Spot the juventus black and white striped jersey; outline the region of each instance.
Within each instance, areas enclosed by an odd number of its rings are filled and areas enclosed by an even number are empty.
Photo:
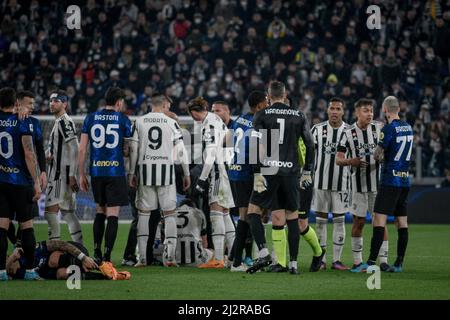
[[[344,131],[348,126],[345,122],[338,128],[333,128],[328,121],[327,121],[314,125],[311,131],[315,147],[314,189],[337,191],[345,191],[349,189],[350,178],[348,166],[338,166],[336,163],[336,154],[339,141]]]
[[[206,219],[204,213],[200,210],[187,205],[183,205],[178,207],[175,212],[177,216],[177,236],[176,259],[178,264],[194,264],[199,260],[198,257],[202,252],[202,240],[201,236],[202,230],[206,230]]]
[[[138,142],[138,176],[140,185],[155,186],[161,186],[170,185],[175,183],[174,155],[174,145],[177,139],[182,139],[181,130],[177,122],[163,113],[155,112],[150,112],[136,120],[131,140]]]
[[[381,129],[384,125],[382,123],[373,121],[369,125],[366,130],[361,130],[355,123],[345,130],[341,138],[338,149],[339,152],[349,152],[349,157],[352,158],[357,157],[361,158],[367,162],[368,166],[364,169],[358,168],[352,168],[352,190],[358,192],[376,192],[379,180],[380,170],[380,163],[376,162],[374,158],[374,153],[379,141]]]
[[[49,147],[47,153],[52,156],[52,160],[48,165],[47,172],[49,181],[55,181],[61,178],[68,179],[71,166],[74,166],[76,171],[76,160],[71,158],[68,145],[71,140],[76,139],[78,144],[75,124],[68,114],[65,113],[64,115],[57,119],[56,119],[50,135]]]

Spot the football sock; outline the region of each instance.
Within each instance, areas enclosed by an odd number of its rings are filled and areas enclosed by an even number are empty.
[[[60,210],[63,218],[67,222],[69,231],[72,239],[72,241],[77,242],[81,244],[83,244],[83,240],[81,226],[78,218],[73,211]]]
[[[377,227],[373,227],[373,234],[371,242],[370,254],[368,260],[374,262],[377,260],[378,254],[380,251],[381,246],[383,242],[383,240],[385,229],[384,227],[379,226]]]
[[[24,254],[25,260],[25,268],[27,269],[31,269],[33,268],[34,256],[36,244],[35,236],[33,228],[25,228],[27,229],[22,229],[22,246]]]
[[[215,260],[223,260],[224,254],[225,227],[223,213],[218,211],[211,211],[210,216],[212,228],[212,239],[214,247],[215,253]]]
[[[7,237],[12,244],[15,245],[17,241],[16,232],[15,227],[13,222],[10,222],[9,227],[7,231]],[[20,231],[20,228],[19,229]]]
[[[361,263],[362,261],[363,240],[363,238],[361,237],[353,237],[351,238],[352,244],[352,249],[354,264],[357,265]]]
[[[6,259],[8,246],[8,242],[7,235],[8,231],[6,229],[2,228],[0,228],[0,270],[5,270],[6,266]]]
[[[345,237],[345,216],[338,216],[333,218],[333,262],[340,261],[341,261],[342,252],[344,247]]]
[[[399,228],[398,231],[397,252],[397,258],[394,265],[396,266],[400,266],[402,265],[406,250],[408,242],[408,228]]]
[[[97,213],[94,219],[93,228],[94,249],[94,250],[102,252],[101,251],[102,242],[105,230],[105,225],[106,215],[102,213]]]
[[[298,268],[297,265],[297,261],[290,261],[289,264],[289,269],[293,268],[297,269]]]
[[[328,219],[317,217],[316,220],[316,230],[318,238],[320,245],[322,248],[326,248],[327,244],[327,225]],[[326,262],[326,256],[324,256],[322,261],[325,262]]]
[[[110,216],[108,217],[107,218],[107,224],[105,232],[105,261],[110,261],[111,259],[111,253],[113,249],[117,234],[118,228],[118,217],[116,216]]]
[[[389,242],[388,240],[384,240],[381,246],[378,257],[379,257],[380,263],[388,263],[388,258]]]
[[[232,220],[232,218],[229,213],[224,213],[223,217],[225,230],[225,238],[226,246],[228,249],[229,260],[233,260],[234,256],[233,248],[233,244],[235,239],[235,233],[236,233],[234,224]]]
[[[48,232],[49,240],[59,240],[60,238],[60,225],[58,220],[57,213],[53,213],[46,211],[45,212],[44,216],[48,223]]]
[[[138,215],[137,232],[138,245],[139,257],[141,261],[144,260],[148,262],[146,255],[147,250],[147,246],[149,234],[149,229],[148,231],[149,225],[150,215],[147,213],[143,213],[139,211]]]
[[[245,243],[245,257],[248,257],[253,258],[253,237],[249,226],[247,229],[247,233]],[[246,221],[247,225],[249,224]]]
[[[239,219],[237,223],[236,231],[236,235],[234,243],[235,249],[233,262],[233,266],[238,267],[242,262],[242,255],[244,247],[246,243],[247,232],[249,228],[249,226],[247,222]]]
[[[153,260],[153,249],[157,231],[158,225],[161,220],[161,213],[159,209],[158,209],[151,211],[150,218],[148,222],[148,237],[146,249],[146,258],[147,264],[151,264]]]
[[[164,216],[164,221],[165,227],[164,231],[165,237],[165,243],[168,255],[168,258],[171,259],[175,260],[176,258],[177,233],[177,218],[175,213],[172,214]]]
[[[264,230],[264,227],[261,220],[261,216],[255,213],[249,213],[247,216],[248,222],[250,226],[252,235],[253,235],[255,241],[259,251],[260,251],[265,248],[267,248],[266,246],[266,242]]]
[[[322,248],[319,243],[316,233],[313,228],[308,225],[307,227],[301,234],[313,250],[313,255],[317,257],[321,255],[322,253]]]
[[[286,267],[286,233],[284,227],[285,226],[272,226],[272,242],[274,251],[277,257],[278,262],[281,266]]]
[[[290,261],[297,261],[298,254],[299,250],[299,245],[300,235],[298,222],[298,218],[290,220],[287,220],[288,234],[288,241],[289,249]]]

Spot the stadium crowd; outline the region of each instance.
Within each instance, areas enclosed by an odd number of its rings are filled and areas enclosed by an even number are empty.
[[[209,101],[225,100],[231,105],[234,116],[246,109],[245,100],[250,91],[264,88],[270,80],[277,79],[286,83],[291,101],[310,117],[312,124],[325,120],[328,99],[333,96],[340,96],[347,103],[345,122],[354,122],[353,105],[359,96],[374,99],[379,111],[383,97],[393,94],[399,98],[403,115],[414,128],[416,143],[422,146],[422,171],[424,176],[443,176],[444,168],[450,167],[449,129],[450,119],[450,79],[449,74],[450,40],[450,1],[427,0],[387,1],[374,0],[370,3],[381,7],[381,30],[369,30],[366,26],[368,2],[363,0],[343,1],[267,1],[263,0],[217,1],[198,0],[158,1],[88,0],[81,6],[81,30],[69,30],[63,20],[69,1],[26,1],[6,0],[0,8],[0,87],[12,86],[19,90],[32,90],[36,95],[36,114],[49,114],[49,92],[56,87],[67,90],[72,114],[83,115],[105,105],[103,97],[107,88],[114,85],[126,88],[127,114],[139,116],[148,112],[150,98],[155,91],[163,91],[174,100],[172,111],[179,115],[187,115],[187,101],[199,95]]]

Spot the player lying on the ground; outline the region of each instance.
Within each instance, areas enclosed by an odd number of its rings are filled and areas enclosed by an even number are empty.
[[[75,242],[69,242],[58,240],[48,240],[37,243],[34,255],[33,269],[39,274],[41,279],[54,280],[62,280],[67,279],[69,275],[67,268],[72,265],[76,265],[80,268],[82,280],[101,280],[105,279],[118,280],[126,280],[131,278],[130,273],[125,271],[119,272],[113,267],[111,263],[103,262],[100,266],[88,255],[88,251],[82,244]],[[13,252],[7,259],[6,266],[8,275],[13,279],[23,279],[25,272],[25,266],[22,248],[18,247]],[[101,272],[92,272],[97,269]]]

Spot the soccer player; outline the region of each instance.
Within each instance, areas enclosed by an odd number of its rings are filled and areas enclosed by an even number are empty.
[[[66,111],[68,103],[68,97],[65,91],[57,90],[50,94],[50,110],[55,117],[55,122],[50,137],[49,147],[47,151],[48,171],[48,184],[46,189],[45,210],[45,217],[48,223],[49,231],[49,240],[60,240],[60,226],[57,215],[60,210],[61,214],[66,221],[73,241],[82,243],[82,231],[78,218],[75,213],[76,207],[76,193],[79,189],[78,183],[76,178],[77,172],[77,166],[78,140],[74,122],[68,115]]]
[[[207,191],[210,210],[210,216],[212,228],[212,240],[215,251],[215,258],[207,263],[199,266],[205,268],[224,268],[224,247],[226,239],[226,245],[229,251],[231,250],[235,236],[235,229],[228,210],[234,206],[230,185],[224,162],[223,151],[223,144],[227,130],[226,126],[218,116],[212,113],[208,112],[208,102],[201,97],[198,97],[188,102],[188,111],[191,116],[196,122],[200,122],[200,129],[202,140],[202,153],[204,160],[204,164],[200,175],[192,191],[192,196],[195,197],[203,196]]]
[[[383,101],[382,110],[386,116],[388,124],[383,128],[375,155],[376,160],[381,162],[384,158],[381,174],[381,183],[375,200],[373,224],[373,234],[371,244],[370,255],[366,265],[374,265],[383,242],[383,236],[388,214],[396,216],[396,226],[398,230],[397,251],[397,257],[395,263],[388,271],[391,272],[401,272],[402,268],[408,241],[407,206],[407,198],[409,191],[410,184],[409,175],[409,168],[412,151],[414,134],[411,126],[399,118],[400,107],[397,98],[393,96],[389,96]]]
[[[327,231],[328,213],[332,211],[333,217],[333,260],[331,268],[338,270],[348,270],[349,268],[342,263],[341,260],[345,239],[345,214],[349,209],[349,202],[350,198],[349,191],[349,175],[348,168],[344,166],[338,166],[335,161],[339,140],[347,126],[343,121],[345,102],[339,98],[331,98],[327,108],[328,121],[317,124],[311,129],[315,147],[314,195],[311,209],[316,212],[316,228],[321,247],[326,248],[327,240]],[[324,256],[322,263],[321,268],[326,269],[326,256]]]
[[[231,163],[228,168],[228,175],[233,196],[234,201],[239,213],[239,219],[237,223],[235,240],[233,245],[235,248],[233,263],[231,267],[231,272],[244,271],[247,269],[242,263],[242,254],[247,241],[248,234],[251,234],[249,226],[247,222],[247,212],[253,187],[253,176],[252,167],[249,160],[250,156],[250,133],[253,128],[253,118],[255,113],[267,107],[268,106],[266,95],[263,91],[254,91],[249,94],[248,101],[250,108],[250,112],[240,116],[233,122],[227,135],[227,139],[233,139],[234,153]],[[248,252],[246,248],[246,254],[251,257],[252,243]]]
[[[0,89],[0,207],[0,281],[8,279],[5,267],[8,244],[7,233],[11,220],[15,219],[19,222],[25,261],[25,270],[24,280],[34,280],[39,278],[38,274],[33,270],[34,250],[36,244],[33,225],[32,203],[40,198],[41,190],[38,167],[33,142],[33,125],[30,119],[19,120],[17,115],[13,113],[16,103],[16,94],[13,88],[6,88]]]
[[[228,103],[224,101],[215,101],[212,105],[211,110],[213,113],[219,116],[227,127],[227,128],[231,129],[235,121],[231,118],[231,114]]]
[[[118,229],[118,218],[120,207],[128,204],[127,184],[124,166],[124,154],[128,154],[128,140],[131,136],[131,121],[120,112],[123,106],[125,95],[124,91],[117,87],[109,87],[105,95],[106,107],[103,109],[90,114],[86,117],[83,124],[78,157],[81,190],[88,191],[89,185],[85,171],[85,160],[88,143],[90,147],[90,174],[94,198],[97,205],[97,213],[93,224],[94,244],[94,257],[98,260],[110,261]],[[103,235],[105,235],[105,249],[103,258],[101,248]],[[106,218],[108,221],[105,233],[105,222]]]
[[[354,263],[351,272],[361,272],[365,270],[362,261],[362,256],[363,240],[362,233],[365,222],[367,212],[373,214],[374,203],[379,179],[380,165],[378,161],[374,158],[374,153],[379,140],[382,124],[373,121],[373,101],[369,99],[359,99],[355,105],[357,121],[352,125],[346,129],[340,139],[336,157],[336,163],[340,166],[352,166],[352,212],[354,219],[352,229],[352,247]],[[388,248],[387,237],[385,242],[383,250],[386,254],[382,263],[383,265],[382,270],[389,267],[387,264],[387,248]],[[350,154],[348,159],[345,154]]]
[[[187,190],[190,185],[190,177],[187,153],[185,149],[181,130],[177,122],[164,114],[165,105],[170,103],[164,95],[159,94],[152,97],[152,111],[136,120],[133,135],[131,141],[129,185],[133,187],[137,184],[136,207],[138,211],[138,245],[141,264],[145,264],[147,260],[147,248],[152,247],[157,225],[156,224],[151,237],[149,237],[149,222],[152,216],[160,215],[159,207],[163,213],[165,224],[165,251],[163,255],[164,266],[177,266],[175,254],[177,234],[176,215],[174,211],[176,207],[176,185],[174,163],[174,153],[180,158],[183,169],[183,191]],[[135,173],[137,163],[138,167],[139,178],[137,183]],[[152,238],[151,242],[147,244],[148,238]]]
[[[285,104],[286,92],[284,84],[275,80],[270,83],[268,92],[271,106],[258,112],[253,119],[254,129],[251,136],[258,140],[260,162],[254,165],[254,184],[247,215],[252,234],[259,249],[258,256],[253,266],[246,271],[252,273],[270,264],[272,259],[267,248],[261,216],[263,208],[271,209],[274,203],[279,202],[286,210],[286,216],[281,219],[273,220],[273,230],[272,235],[274,250],[278,258],[283,257],[280,253],[286,251],[286,237],[284,227],[286,217],[289,221],[298,209],[299,187],[298,177],[299,171],[299,164],[297,151],[298,141],[300,137],[304,140],[306,147],[305,164],[300,183],[302,187],[306,187],[312,183],[311,171],[314,163],[314,147],[308,124],[303,113]],[[293,234],[300,232],[298,227],[292,230]],[[264,141],[268,150],[264,153]],[[261,163],[265,167],[261,169]]]

